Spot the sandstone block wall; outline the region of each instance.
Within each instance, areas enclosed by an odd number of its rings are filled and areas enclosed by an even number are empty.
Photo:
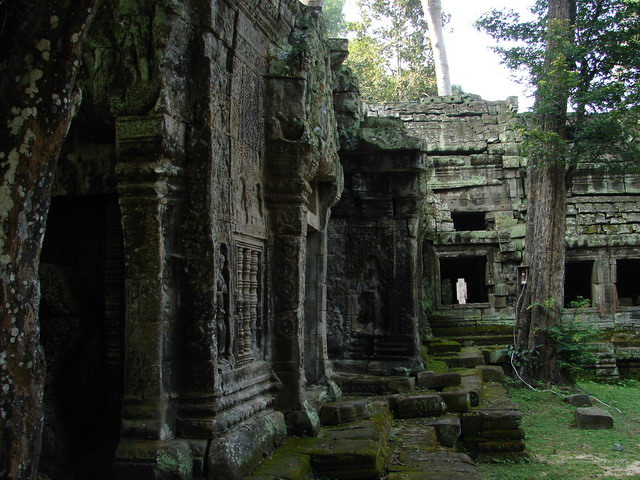
[[[520,121],[514,98],[496,102],[454,96],[428,98],[420,103],[400,103],[368,106],[369,116],[390,117],[402,120],[410,133],[421,140],[427,167],[426,186],[428,194],[423,223],[425,258],[424,280],[428,299],[425,306],[431,313],[432,323],[456,321],[471,324],[512,322],[518,293],[516,268],[521,262],[526,222],[526,158],[521,157],[518,146]],[[573,174],[567,209],[567,272],[565,293],[567,303],[580,296],[590,299],[590,306],[579,313],[586,320],[606,328],[639,331],[639,289],[632,286],[631,274],[640,256],[639,178],[637,174],[617,174],[615,168],[607,170],[604,163],[579,166]],[[455,277],[466,277],[469,290],[482,290],[482,294],[469,294],[469,302],[463,306],[456,300]]]

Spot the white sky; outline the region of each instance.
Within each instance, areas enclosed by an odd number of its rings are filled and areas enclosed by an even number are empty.
[[[443,11],[451,15],[451,19],[444,29],[445,40],[452,84],[461,85],[464,91],[477,94],[487,100],[503,100],[510,96],[519,96],[519,111],[525,111],[532,105],[533,101],[525,85],[521,85],[512,78],[513,73],[500,63],[500,57],[490,49],[497,44],[487,34],[477,31],[472,25],[483,13],[494,8],[509,8],[517,11],[525,18],[529,18],[529,8],[534,0],[442,0]],[[356,0],[347,0],[344,13],[349,20],[357,18]]]

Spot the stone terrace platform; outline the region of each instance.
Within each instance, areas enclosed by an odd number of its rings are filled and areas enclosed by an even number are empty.
[[[316,438],[290,438],[245,480],[309,480],[314,479],[359,480],[482,480],[475,462],[526,456],[520,411],[510,400],[502,384],[503,367],[485,364],[485,355],[476,347],[462,347],[457,342],[433,342],[436,361],[431,362],[439,371],[423,371],[414,376],[397,376],[391,377],[339,374],[335,379],[347,397],[342,400],[325,404],[320,409],[321,428]]]

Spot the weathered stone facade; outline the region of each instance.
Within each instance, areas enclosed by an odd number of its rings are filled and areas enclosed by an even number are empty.
[[[81,85],[85,96],[59,164],[40,268],[42,337],[48,360],[42,471],[52,478],[72,473],[79,478],[239,479],[286,434],[313,435],[318,427],[317,403],[339,395],[333,374],[404,374],[421,369],[420,334],[433,325],[456,321],[472,325],[513,323],[525,222],[524,160],[519,155],[514,101],[491,102],[448,96],[417,104],[372,106],[366,116],[354,80],[341,64],[346,56],[346,42],[326,40],[318,2],[290,0],[236,1],[113,0],[105,2],[85,48]],[[589,315],[605,326],[637,332],[640,326],[637,283],[634,279],[640,256],[637,177],[607,178],[594,169],[576,172],[568,208],[568,260],[576,263],[579,276],[591,271]],[[458,278],[466,278],[467,304],[457,304],[455,286]]]
[[[419,323],[422,318],[421,297],[421,256],[418,235],[420,218],[425,198],[424,181],[425,168],[417,141],[408,136],[401,121],[363,117],[355,83],[348,71],[342,70],[336,74],[335,91],[335,110],[341,129],[341,160],[344,168],[345,186],[342,197],[333,209],[329,225],[329,279],[328,298],[329,354],[337,371],[391,375],[422,368],[419,350]]]
[[[525,159],[519,155],[520,130],[524,124],[518,114],[514,99],[496,102],[454,96],[428,99],[421,103],[406,103],[369,106],[369,116],[398,118],[403,121],[411,135],[421,139],[426,169],[427,206],[423,217],[426,307],[432,327],[453,328],[469,333],[484,326],[512,325],[522,279],[521,265],[526,225]],[[604,163],[579,166],[571,176],[567,213],[565,301],[567,318],[577,317],[612,333],[623,332],[637,336],[640,331],[640,289],[634,279],[640,270],[639,176],[634,173],[616,173],[616,165],[607,170]],[[460,304],[456,294],[456,283],[459,278],[465,278],[468,298],[466,304]],[[570,303],[581,297],[589,300],[589,306],[578,310]],[[622,357],[632,355],[633,343],[626,340]]]
[[[513,320],[516,291],[516,266],[520,264],[525,231],[526,195],[524,188],[523,160],[518,155],[516,105],[513,98],[499,103],[455,97],[429,98],[423,103],[371,105],[369,115],[398,118],[404,121],[410,134],[422,140],[423,162],[427,169],[426,178],[427,200],[423,216],[422,234],[424,238],[426,307],[435,321],[448,318],[472,323],[481,321],[504,322]],[[455,288],[458,278],[466,278],[468,299],[465,305],[458,304]]]
[[[43,340],[51,359],[60,358],[60,368],[50,368],[43,473],[75,472],[88,478],[108,478],[115,462],[115,478],[240,478],[286,433],[313,433],[318,424],[315,409],[307,403],[306,389],[312,384],[325,395],[334,395],[326,348],[326,232],[328,213],[342,191],[342,169],[337,157],[338,139],[332,104],[332,75],[329,49],[318,10],[293,1],[140,2],[107,2],[94,26],[85,53],[82,85],[86,96],[59,167],[42,266]],[[78,373],[74,399],[63,387],[62,363],[96,367],[87,380]],[[77,422],[101,422],[89,438]],[[103,401],[80,407],[89,394],[103,396]],[[81,236],[79,223],[96,226]],[[86,452],[86,461],[77,461],[77,450]],[[92,354],[82,343],[91,340]],[[64,335],[71,344],[62,349]]]

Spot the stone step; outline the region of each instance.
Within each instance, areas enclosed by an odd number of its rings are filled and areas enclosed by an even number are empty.
[[[457,447],[461,434],[461,430],[460,417],[455,414],[450,414],[441,417],[427,418],[423,419],[424,425],[434,427],[436,431],[436,436],[438,441],[442,446],[452,448]]]
[[[369,395],[373,396],[394,394],[407,392],[411,392],[415,390],[415,378],[404,376],[386,376],[366,375],[350,373],[337,373],[333,379],[345,395]]]
[[[388,454],[388,445],[392,419],[386,402],[372,402],[360,399],[354,402],[370,402],[370,419],[361,420],[338,426],[321,427],[317,438],[290,438],[272,455],[266,459],[260,467],[243,480],[311,480],[315,478],[329,478],[339,480],[378,480],[382,474]],[[355,403],[351,400],[340,402],[332,402],[344,404]]]
[[[355,439],[345,439],[341,440],[320,438],[304,438],[287,440],[288,448],[292,448],[295,452],[309,456],[312,470],[316,476],[344,480],[378,480],[383,472],[385,461],[383,445],[379,441]]]
[[[442,390],[445,392],[465,392],[469,393],[472,407],[478,406],[484,394],[483,388],[484,382],[483,384],[482,374],[475,368],[473,369],[461,369],[457,371],[461,376],[461,383],[457,386],[447,387]]]
[[[464,347],[459,353],[450,355],[438,355],[433,357],[446,363],[449,368],[473,368],[477,366],[485,364],[484,354],[477,348]]]
[[[368,419],[371,415],[372,402],[367,399],[358,399],[356,400],[346,400],[327,403],[322,406],[320,410],[320,421],[322,425],[338,425],[344,423],[352,422],[357,420]]]
[[[447,339],[434,337],[428,341],[428,350],[430,354],[439,354],[456,353],[461,351],[462,345],[458,342],[454,340]]]
[[[487,346],[489,345],[504,346],[513,344],[513,326],[509,325],[503,325],[465,324],[461,321],[457,326],[455,321],[450,320],[445,323],[434,323],[430,326],[435,337],[458,342],[463,345]]]
[[[490,382],[502,383],[504,380],[504,371],[502,366],[496,365],[480,365],[475,367],[479,372],[482,378],[483,382],[487,383]]]
[[[522,415],[519,410],[511,409],[478,409],[462,415],[461,421],[462,437],[463,444],[473,456],[509,454],[521,453],[525,451],[524,432],[521,425]]]
[[[461,384],[461,374],[453,372],[440,373],[429,371],[418,372],[416,376],[416,383],[418,387],[434,390],[440,390],[446,387],[457,386]]]
[[[404,418],[427,417],[442,415],[447,411],[447,407],[440,395],[436,394],[417,393],[406,395],[394,395],[389,398],[389,406],[395,418]]]
[[[405,464],[410,462],[411,454],[416,451],[434,451],[438,449],[439,445],[437,430],[435,426],[418,420],[427,420],[425,419],[412,419],[409,421],[395,421],[392,434],[395,441],[402,444],[402,448],[397,453],[397,458],[401,463]]]
[[[388,427],[385,427],[384,422],[371,420],[363,420],[358,422],[354,422],[347,425],[321,428],[319,432],[318,438],[333,440],[360,439],[373,440],[385,442],[388,435]]]
[[[481,480],[481,476],[477,468],[471,458],[463,453],[453,452],[439,452],[417,451],[412,454],[410,461],[402,465],[390,465],[387,480]]]

